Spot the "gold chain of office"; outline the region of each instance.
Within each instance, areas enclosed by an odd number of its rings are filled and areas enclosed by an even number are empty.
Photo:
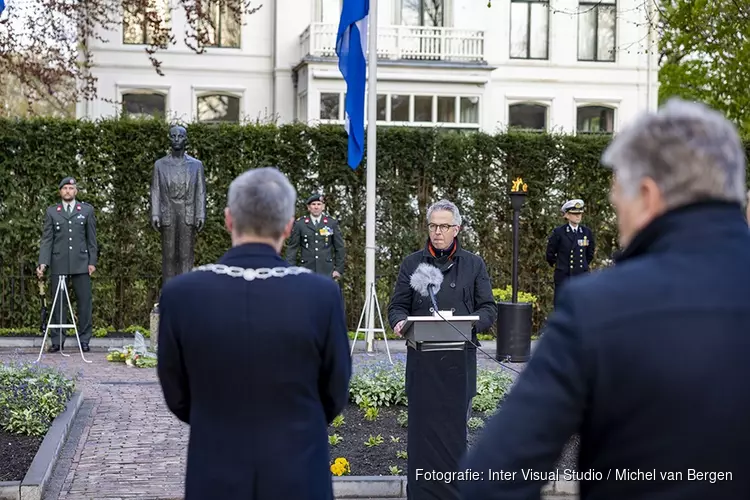
[[[279,278],[291,275],[296,275],[313,272],[306,268],[294,266],[267,268],[244,268],[236,266],[229,266],[221,264],[207,264],[194,268],[194,271],[208,271],[220,275],[225,275],[236,278],[243,278],[248,281],[253,281],[257,279]]]

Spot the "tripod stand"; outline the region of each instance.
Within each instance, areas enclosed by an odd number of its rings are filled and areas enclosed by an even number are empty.
[[[58,328],[60,332],[60,355],[67,357],[71,355],[63,353],[63,329],[68,328],[73,328],[76,336],[81,356],[84,362],[89,363],[93,362],[86,359],[83,352],[77,327],[71,304],[66,282],[66,275],[60,275],[58,281],[51,309],[51,311],[40,350],[39,356],[37,362],[41,360],[46,341],[50,328]],[[61,295],[64,295],[68,308],[71,320],[70,324],[63,324],[63,308],[61,303],[58,324],[52,324],[55,309],[58,299],[62,300]]]
[[[372,352],[372,348],[370,342],[374,341],[375,332],[382,332],[385,345],[389,361],[393,365],[387,340],[381,312],[375,288],[375,282],[373,282],[366,297],[364,306],[360,318],[357,330],[356,330],[351,349],[352,356],[359,332],[363,332],[365,340],[368,348],[368,352]],[[380,328],[374,328],[374,308],[377,308],[378,316],[380,320]],[[363,329],[362,325],[363,319],[366,321],[367,327]]]

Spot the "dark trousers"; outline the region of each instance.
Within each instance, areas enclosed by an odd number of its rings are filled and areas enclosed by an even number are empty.
[[[81,343],[89,343],[93,333],[92,320],[92,298],[91,279],[88,273],[70,275],[66,276],[66,285],[69,295],[72,287],[76,297],[76,307],[77,325]],[[52,324],[67,324],[72,321],[68,318],[69,310],[68,300],[61,291],[57,296],[57,302],[54,308],[52,320]],[[60,346],[60,328],[52,328],[49,333],[52,346]],[[60,277],[60,275],[51,275],[50,284],[50,291],[54,300],[55,295]],[[64,346],[65,338],[63,334],[62,345]]]
[[[191,271],[194,266],[194,254],[195,228],[184,223],[184,215],[179,212],[174,212],[172,218],[170,225],[161,227],[162,252],[162,272],[163,280],[162,287],[170,279],[175,276]]]

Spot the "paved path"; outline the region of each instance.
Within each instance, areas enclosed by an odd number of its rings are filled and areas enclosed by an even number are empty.
[[[41,363],[60,367],[70,374],[80,373],[78,387],[83,390],[84,401],[48,487],[44,500],[157,499],[161,500],[182,498],[188,433],[189,427],[172,416],[164,403],[155,369],[140,369],[106,361],[104,350],[92,350],[86,357],[94,363],[84,364],[79,354],[71,350],[69,359],[57,353],[44,355]],[[0,361],[18,360],[32,362],[36,360],[38,349],[6,349],[0,349]],[[388,360],[383,350],[373,355],[355,352],[355,364]],[[479,365],[497,369],[499,364],[479,353]],[[395,359],[405,359],[405,352],[391,352]],[[518,370],[522,366],[511,365]]]

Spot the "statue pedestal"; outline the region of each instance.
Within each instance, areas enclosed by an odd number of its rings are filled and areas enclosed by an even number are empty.
[[[156,303],[150,314],[150,344],[151,350],[156,351],[158,347],[159,316],[159,312],[158,303]]]

